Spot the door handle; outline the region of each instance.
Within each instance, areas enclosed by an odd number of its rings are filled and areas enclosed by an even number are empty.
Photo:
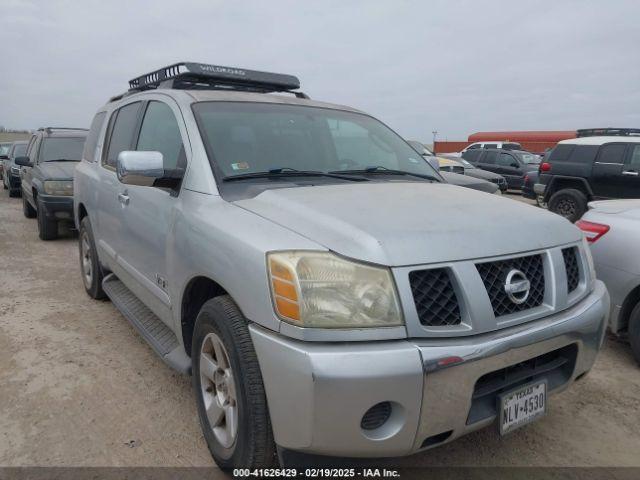
[[[624,175],[631,176],[637,176],[640,174],[637,171],[629,170],[625,171],[622,171],[623,176]]]
[[[127,194],[126,192],[124,193],[122,193],[118,194],[118,198],[120,203],[124,206],[128,205],[130,200],[130,198]]]

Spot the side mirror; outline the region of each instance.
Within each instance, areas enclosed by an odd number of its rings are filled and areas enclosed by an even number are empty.
[[[5,160],[9,158],[8,155],[6,155],[2,154],[1,156],[0,154],[0,160]]]
[[[117,176],[120,182],[127,185],[148,186],[153,186],[155,181],[160,179],[165,176],[163,165],[163,154],[157,151],[121,151],[117,158]]]
[[[14,161],[16,165],[28,167],[33,167],[33,164],[27,156],[18,156],[20,157],[16,157]]]
[[[426,157],[427,160],[430,165],[437,171],[441,170],[440,169],[440,163],[438,158],[434,156],[433,156]]]

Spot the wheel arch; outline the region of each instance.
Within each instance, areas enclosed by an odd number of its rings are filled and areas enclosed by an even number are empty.
[[[188,281],[184,289],[181,302],[181,330],[183,343],[188,356],[191,356],[192,337],[196,319],[204,303],[212,298],[228,294],[228,292],[217,282],[206,276],[197,276]]]
[[[627,330],[631,314],[635,306],[640,300],[640,285],[638,285],[630,291],[623,302],[621,308],[619,315],[617,328],[617,332],[613,332],[616,333],[623,332]]]
[[[588,200],[593,199],[593,193],[591,188],[587,181],[584,178],[578,177],[553,176],[550,181],[550,182],[545,190],[544,201],[548,202],[552,195],[561,190],[570,188],[581,191],[586,195]]]

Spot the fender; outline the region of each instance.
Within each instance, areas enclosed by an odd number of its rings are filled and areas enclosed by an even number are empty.
[[[556,182],[563,181],[579,183],[590,197],[594,197],[593,191],[591,187],[586,179],[581,177],[577,177],[560,175],[552,175],[549,181],[546,186],[544,196],[544,202],[548,202],[551,195],[556,192],[554,186]]]

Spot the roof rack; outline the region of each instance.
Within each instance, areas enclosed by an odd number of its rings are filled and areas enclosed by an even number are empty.
[[[265,93],[276,92],[286,92],[294,94],[299,98],[310,98],[301,91],[292,91],[300,88],[300,83],[297,77],[290,75],[265,72],[191,62],[180,62],[140,76],[129,81],[129,93],[158,88],[183,89],[229,90]],[[121,98],[125,95],[112,97],[112,101]]]
[[[73,127],[42,127],[38,128],[38,131],[45,131],[50,134],[52,130],[77,130],[88,131],[88,129],[87,128]]]
[[[577,137],[604,136],[640,136],[640,129],[630,128],[610,128],[608,127],[606,128],[577,129],[576,133]]]

